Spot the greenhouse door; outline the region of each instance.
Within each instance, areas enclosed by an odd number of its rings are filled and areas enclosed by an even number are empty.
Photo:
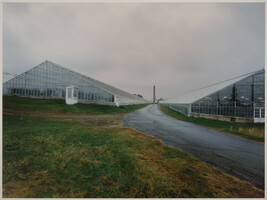
[[[66,100],[65,98],[66,104],[74,104],[78,103],[78,88],[77,88],[73,86],[68,86],[70,87],[66,87]]]
[[[265,108],[263,107],[255,107],[254,110],[254,123],[261,123],[265,122]]]

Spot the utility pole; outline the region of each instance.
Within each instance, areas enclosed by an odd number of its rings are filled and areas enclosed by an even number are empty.
[[[155,104],[155,84],[153,87],[153,104]]]

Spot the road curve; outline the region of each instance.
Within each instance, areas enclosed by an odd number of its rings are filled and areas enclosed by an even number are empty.
[[[133,127],[140,131],[151,135],[169,145],[180,148],[184,151],[192,154],[201,160],[214,166],[222,170],[227,173],[237,177],[243,180],[247,180],[259,188],[264,189],[264,144],[259,142],[253,141],[213,130],[191,123],[178,120],[165,114],[159,109],[159,105],[151,105],[132,113],[129,113],[124,116],[124,125]]]

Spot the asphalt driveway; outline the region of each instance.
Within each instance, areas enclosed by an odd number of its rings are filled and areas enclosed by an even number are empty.
[[[180,148],[184,151],[192,154],[198,158],[222,170],[227,173],[237,177],[243,180],[247,180],[259,188],[264,189],[264,144],[259,142],[253,141],[213,130],[194,124],[188,122],[180,121],[169,116],[160,111],[159,105],[151,105],[132,113],[129,113],[124,116],[124,125],[133,127],[140,131],[151,135],[169,145]]]

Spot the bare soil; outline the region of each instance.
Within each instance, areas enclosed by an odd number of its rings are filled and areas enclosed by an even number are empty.
[[[12,116],[31,117],[40,117],[51,118],[60,119],[66,121],[67,119],[67,121],[71,120],[76,121],[82,124],[93,125],[107,127],[111,127],[122,126],[123,124],[123,114],[114,114],[94,115],[83,115],[63,114],[65,113],[60,114],[56,114],[47,112],[33,111],[24,111],[6,108],[3,109],[3,114],[6,115]]]

